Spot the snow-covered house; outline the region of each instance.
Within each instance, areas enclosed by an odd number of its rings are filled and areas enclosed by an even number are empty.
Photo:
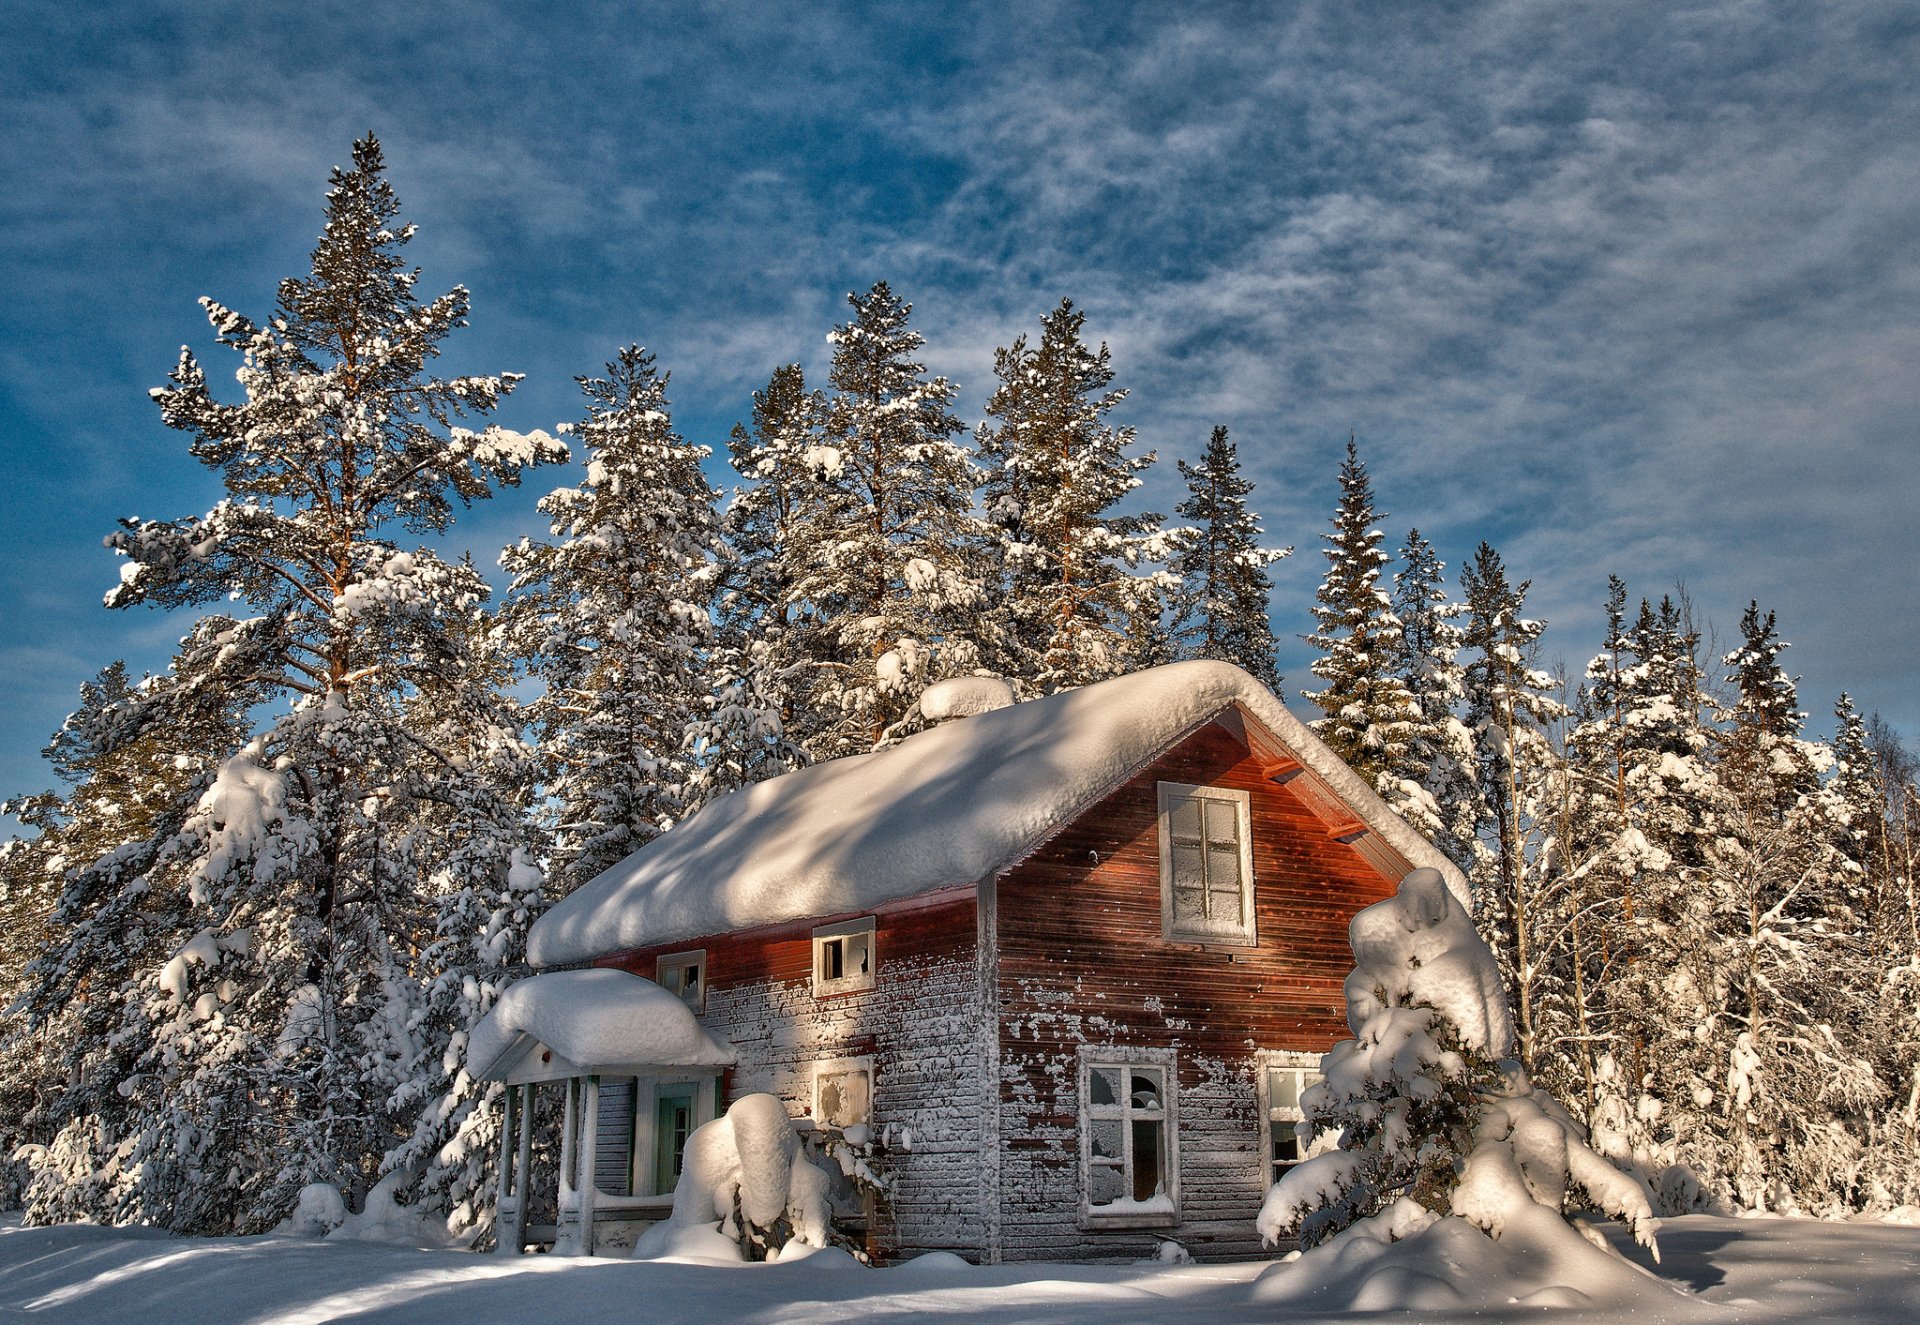
[[[1433,866],[1464,899],[1461,875],[1247,673],[1224,663],[1186,662],[1015,705],[994,700],[992,682],[945,682],[922,702],[929,715],[957,714],[896,746],[803,770],[724,796],[553,907],[530,936],[531,976],[476,1033],[475,1072],[515,1084],[568,1080],[561,1244],[591,1251],[597,1219],[666,1213],[687,1132],[748,1092],[777,1094],[795,1118],[886,1136],[890,1194],[874,1212],[868,1238],[882,1256],[944,1248],[981,1261],[1138,1256],[1166,1237],[1203,1256],[1256,1253],[1255,1215],[1270,1184],[1294,1160],[1298,1092],[1344,1028],[1347,921],[1417,866]],[[517,1247],[525,1208],[525,1089],[509,1146],[505,1239]],[[620,1028],[657,1010],[663,988],[673,1011],[651,1030]],[[541,982],[600,980],[598,992]]]

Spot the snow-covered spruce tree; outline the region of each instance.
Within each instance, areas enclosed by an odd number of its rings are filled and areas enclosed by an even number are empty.
[[[1378,790],[1404,756],[1417,714],[1404,682],[1393,673],[1392,662],[1400,644],[1401,624],[1378,580],[1390,558],[1378,548],[1382,539],[1368,475],[1351,438],[1340,471],[1341,497],[1332,520],[1333,533],[1322,535],[1328,565],[1313,611],[1318,628],[1305,640],[1322,652],[1310,669],[1325,685],[1319,692],[1303,692],[1324,714],[1309,725],[1336,754]]]
[[[982,659],[977,637],[986,597],[978,561],[983,532],[971,511],[975,474],[966,446],[955,439],[965,427],[949,410],[957,390],[946,378],[930,377],[916,357],[924,339],[907,325],[911,308],[882,281],[865,294],[849,294],[854,318],[829,335],[833,350],[824,440],[810,461],[819,471],[821,508],[807,530],[792,592],[829,626],[813,668],[809,703],[832,724],[811,738],[809,753],[823,759],[870,749],[889,738],[912,711],[920,692],[933,680],[974,670]]]
[[[1293,548],[1264,548],[1258,518],[1245,504],[1253,485],[1242,476],[1236,450],[1225,427],[1215,427],[1199,463],[1175,462],[1188,487],[1188,499],[1176,507],[1176,514],[1193,522],[1193,534],[1174,555],[1168,569],[1178,577],[1171,634],[1182,657],[1224,660],[1240,666],[1277,693],[1282,685],[1268,613],[1272,585],[1267,568],[1292,553]]]
[[[154,392],[166,423],[193,435],[192,453],[220,476],[230,495],[205,515],[161,523],[127,520],[109,543],[128,559],[108,606],[187,606],[236,599],[253,614],[197,630],[174,668],[178,685],[288,700],[287,709],[223,762],[185,822],[149,848],[157,865],[69,918],[82,926],[127,889],[177,888],[198,929],[160,965],[132,973],[152,1031],[138,1046],[137,1073],[114,1084],[143,1122],[134,1134],[109,1138],[130,1177],[118,1213],[199,1231],[259,1230],[278,1221],[309,1182],[364,1192],[389,1149],[412,1133],[418,1104],[442,1077],[450,1018],[432,1016],[427,992],[443,974],[474,985],[468,1002],[482,1006],[520,953],[524,885],[510,878],[510,855],[526,838],[519,788],[499,768],[518,761],[516,736],[474,651],[485,583],[472,567],[397,546],[383,535],[395,522],[421,534],[445,531],[456,509],[566,449],[546,435],[462,428],[455,420],[493,411],[513,377],[434,378],[428,370],[442,339],[466,319],[464,289],[422,303],[400,252],[414,230],[401,223],[376,140],[355,143],[353,168],[334,171],[310,277],[282,282],[275,314],[262,324],[203,300],[220,343],[240,353],[241,403],[217,401],[195,356],[184,350],[169,387]],[[434,948],[434,935],[474,913],[501,917],[498,933],[459,936],[468,947]]]
[[[1445,568],[1429,542],[1413,529],[1401,548],[1392,608],[1402,627],[1391,665],[1412,700],[1414,715],[1403,753],[1389,770],[1382,790],[1388,803],[1438,845],[1464,872],[1474,868],[1482,848],[1477,831],[1484,812],[1476,776],[1477,762],[1472,735],[1455,711],[1464,700],[1463,633],[1455,620],[1465,609],[1449,600],[1443,579]]]
[[[1718,1124],[1736,1196],[1747,1208],[1829,1213],[1851,1209],[1869,1113],[1883,1090],[1853,1029],[1869,1019],[1869,927],[1849,904],[1850,864],[1833,842],[1833,821],[1817,791],[1818,771],[1832,759],[1825,747],[1803,740],[1794,681],[1782,670],[1774,617],[1753,603],[1741,619],[1742,644],[1723,659],[1738,695],[1719,745],[1717,767],[1726,805],[1707,850],[1706,894],[1716,902],[1726,1006],[1711,1038],[1725,1059],[1725,1086]]]
[[[573,429],[585,451],[586,481],[548,493],[539,506],[550,522],[552,542],[524,539],[501,556],[512,582],[502,613],[502,632],[542,688],[527,712],[539,739],[545,796],[556,812],[550,880],[552,891],[563,895],[639,848],[689,810],[694,770],[688,731],[706,716],[712,596],[721,553],[716,492],[700,468],[710,449],[688,443],[673,429],[666,394],[667,378],[639,345],[628,345],[606,367],[606,376],[577,378],[587,403],[585,416]]]
[[[825,650],[826,626],[797,590],[815,522],[824,512],[822,431],[824,406],[817,392],[809,391],[799,364],[777,367],[766,388],[754,394],[751,426],[735,425],[729,441],[730,462],[747,485],[737,490],[724,516],[725,553],[715,646],[712,709],[697,733],[700,758],[696,778],[701,799],[795,769],[807,761],[807,742],[832,725],[831,717],[812,710],[814,662]]]
[[[114,1150],[138,1121],[119,1085],[137,1072],[136,1060],[152,1034],[139,984],[192,936],[197,926],[184,897],[156,867],[164,845],[190,812],[225,752],[244,738],[243,718],[251,688],[181,687],[172,672],[133,683],[117,662],[81,689],[81,703],[44,752],[70,792],[24,798],[8,806],[34,834],[0,847],[0,883],[5,899],[5,1021],[0,1032],[0,1089],[6,1096],[6,1155],[27,1143],[32,1178],[25,1202],[38,1220],[98,1217],[121,1207],[126,1177]],[[225,618],[207,618],[186,641],[188,654],[197,635],[231,626]]]
[[[1505,1293],[1522,1276],[1545,1280],[1522,1287],[1603,1295],[1618,1284],[1626,1267],[1565,1219],[1566,1209],[1596,1208],[1629,1224],[1637,1241],[1653,1249],[1655,1226],[1644,1189],[1589,1148],[1580,1129],[1513,1059],[1513,1026],[1492,954],[1437,871],[1422,868],[1404,878],[1395,897],[1362,910],[1349,925],[1356,966],[1344,983],[1352,1038],[1339,1043],[1322,1059],[1323,1080],[1302,1096],[1307,1128],[1339,1132],[1339,1146],[1296,1165],[1269,1192],[1256,1224],[1267,1243],[1295,1237],[1309,1249],[1345,1233],[1351,1257],[1330,1249],[1269,1273],[1275,1295],[1298,1296],[1314,1290],[1329,1270],[1350,1274],[1366,1243],[1412,1242],[1403,1265],[1455,1277],[1470,1291]]]
[[[1110,678],[1139,664],[1129,639],[1136,625],[1151,641],[1144,613],[1158,614],[1173,577],[1143,567],[1166,556],[1173,546],[1156,513],[1119,514],[1114,508],[1139,486],[1154,454],[1132,455],[1134,432],[1112,424],[1107,416],[1128,394],[1114,387],[1108,346],[1089,349],[1082,337],[1085,314],[1066,300],[1041,318],[1041,341],[1032,347],[1024,334],[995,354],[996,387],[975,440],[984,476],[980,498],[991,525],[991,546],[1000,600],[993,615],[1004,623],[992,659],[1007,678],[1042,693]]]

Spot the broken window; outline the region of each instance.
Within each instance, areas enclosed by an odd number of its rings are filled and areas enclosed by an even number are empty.
[[[1170,1053],[1153,1053],[1142,1057],[1085,1055],[1082,1062],[1081,1121],[1085,1219],[1091,1223],[1172,1224],[1178,1220],[1175,1112],[1172,1097],[1174,1070]]]
[[[818,929],[814,933],[814,992],[818,995],[835,994],[874,987],[875,923],[871,917],[862,920]]]

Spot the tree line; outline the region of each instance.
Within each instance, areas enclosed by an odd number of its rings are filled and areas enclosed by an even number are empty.
[[[1070,300],[996,353],[985,419],[971,430],[952,412],[957,389],[921,364],[909,306],[884,283],[850,297],[824,386],[779,367],[726,442],[730,495],[708,477],[712,452],[675,431],[665,369],[636,345],[580,381],[580,417],[557,437],[485,424],[519,378],[433,375],[441,341],[466,322],[465,290],[423,299],[377,142],[367,137],[333,178],[310,276],[284,282],[265,321],[203,300],[218,342],[239,356],[242,402],[219,401],[190,352],[153,397],[227,495],[203,516],[124,523],[109,541],[124,560],[107,605],[195,612],[168,668],[137,680],[117,663],[91,681],[47,752],[66,789],[10,802],[31,833],[0,848],[6,1011],[0,1015],[0,1134],[31,1219],[139,1220],[201,1233],[271,1228],[310,1182],[358,1195],[388,1173],[465,1229],[485,1226],[496,1111],[460,1062],[467,1029],[524,965],[524,935],[540,909],[728,789],[903,738],[919,727],[918,694],[939,678],[987,671],[1036,696],[1188,656],[1228,659],[1279,689],[1267,603],[1274,561],[1225,428],[1188,464],[1174,521],[1127,507],[1153,457],[1111,413],[1126,396]],[[1807,740],[1772,618],[1753,607],[1719,673],[1683,600],[1629,607],[1616,581],[1605,648],[1580,679],[1539,671],[1540,631],[1497,553],[1482,544],[1452,597],[1434,548],[1413,532],[1389,567],[1367,471],[1350,443],[1315,613],[1316,731],[1464,869],[1516,1004],[1521,1057],[1569,1101],[1603,1151],[1656,1177],[1669,1208],[1716,1203],[1829,1211],[1916,1201],[1916,922],[1911,889],[1915,768],[1891,731],[1842,705],[1832,744]],[[578,450],[585,478],[540,500],[547,530],[505,549],[500,602],[474,566],[416,543],[449,529],[460,508]]]

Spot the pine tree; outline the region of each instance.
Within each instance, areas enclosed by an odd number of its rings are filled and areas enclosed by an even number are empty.
[[[1413,700],[1391,666],[1401,643],[1401,624],[1378,580],[1389,559],[1378,547],[1382,539],[1368,475],[1350,438],[1340,472],[1341,498],[1332,521],[1333,533],[1322,536],[1329,565],[1313,610],[1318,629],[1305,640],[1323,653],[1310,670],[1326,684],[1322,691],[1302,693],[1325,714],[1310,725],[1331,750],[1377,789],[1405,756],[1416,717]]]
[[[607,365],[606,376],[578,378],[587,413],[575,429],[585,452],[586,482],[554,491],[540,501],[554,541],[523,540],[501,558],[512,579],[502,627],[544,689],[528,708],[545,763],[545,794],[558,811],[550,876],[555,893],[569,892],[645,844],[691,808],[694,767],[688,747],[689,731],[706,718],[714,584],[722,554],[715,492],[700,468],[710,449],[688,443],[672,428],[666,392],[668,378],[640,346],[628,345]]]
[[[1179,579],[1171,633],[1183,656],[1228,661],[1240,666],[1277,694],[1283,682],[1275,662],[1275,643],[1267,614],[1272,585],[1266,568],[1291,554],[1292,549],[1263,549],[1258,519],[1245,505],[1253,485],[1241,476],[1237,453],[1225,427],[1216,427],[1198,464],[1176,463],[1188,486],[1189,498],[1175,509],[1177,514],[1194,522],[1194,534],[1176,554],[1169,568]]]
[[[1464,699],[1464,670],[1459,658],[1465,639],[1455,621],[1463,608],[1450,602],[1444,585],[1444,566],[1429,542],[1412,529],[1400,551],[1401,569],[1396,573],[1393,612],[1402,625],[1391,668],[1411,698],[1413,717],[1403,753],[1387,771],[1384,794],[1389,804],[1465,870],[1473,870],[1480,850],[1477,829],[1483,813],[1476,779],[1477,759],[1471,734],[1455,712]]]
[[[428,370],[443,338],[466,321],[467,293],[459,288],[423,304],[400,253],[415,231],[401,223],[376,140],[355,143],[353,168],[334,171],[310,277],[283,282],[274,316],[261,325],[211,300],[202,301],[220,343],[241,353],[242,404],[217,401],[195,356],[184,350],[169,387],[154,392],[165,422],[193,435],[192,453],[221,477],[229,495],[206,515],[167,522],[126,521],[110,542],[127,560],[109,607],[243,602],[253,615],[199,622],[175,663],[170,683],[129,703],[124,720],[142,723],[158,704],[209,694],[290,700],[290,708],[218,763],[185,819],[127,847],[99,880],[62,898],[68,948],[144,896],[169,895],[192,933],[158,965],[134,961],[121,998],[143,1021],[130,1045],[135,1071],[116,1082],[138,1127],[104,1137],[125,1179],[95,1213],[205,1231],[260,1230],[279,1220],[308,1182],[364,1192],[390,1149],[407,1137],[448,1051],[449,1020],[428,1016],[430,983],[458,967],[483,1006],[519,954],[520,933],[508,924],[477,960],[422,961],[421,949],[450,915],[505,902],[510,855],[527,841],[518,786],[500,784],[498,755],[514,763],[518,736],[474,647],[486,584],[472,568],[382,537],[396,523],[421,534],[445,531],[456,509],[566,449],[542,434],[466,430],[457,420],[493,411],[514,377],[435,378]]]
[[[982,661],[974,627],[986,600],[977,555],[982,533],[971,509],[975,475],[966,448],[952,439],[965,428],[949,410],[957,390],[946,378],[930,377],[916,357],[924,338],[907,326],[911,309],[881,281],[865,294],[848,295],[854,318],[828,337],[834,348],[823,443],[809,460],[820,476],[821,507],[807,532],[804,557],[791,592],[829,625],[813,668],[810,704],[832,724],[812,739],[808,752],[819,759],[868,750],[896,734],[928,682],[972,670]]]
[[[976,438],[1001,600],[996,616],[1003,620],[997,665],[1007,676],[1043,692],[1085,685],[1142,665],[1134,650],[1155,647],[1146,612],[1159,613],[1160,594],[1172,588],[1172,577],[1141,569],[1172,550],[1156,513],[1118,514],[1114,508],[1139,486],[1154,454],[1130,455],[1135,433],[1109,422],[1108,415],[1128,394],[1113,387],[1109,348],[1089,349],[1082,337],[1086,315],[1067,300],[1041,318],[1041,341],[1031,348],[1024,334],[995,354],[996,389],[986,408],[996,426],[980,425]]]

